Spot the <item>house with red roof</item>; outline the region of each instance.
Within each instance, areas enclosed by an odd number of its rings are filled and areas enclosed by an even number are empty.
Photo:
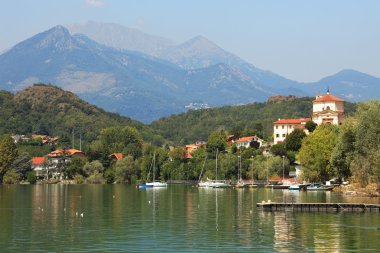
[[[298,119],[278,119],[277,121],[273,122],[274,128],[274,144],[282,143],[286,139],[287,135],[294,131],[294,129],[298,128],[303,129],[308,135],[308,132],[305,126],[308,121],[311,121],[311,118],[300,118]]]
[[[308,121],[312,121],[319,125],[322,124],[341,124],[344,117],[344,103],[345,101],[335,96],[331,95],[328,89],[326,95],[317,94],[316,99],[312,101],[313,105],[313,111],[310,118],[290,119],[280,119],[274,122],[273,121],[274,133],[274,144],[282,143],[286,139],[287,135],[291,133],[294,129],[299,128],[304,130],[307,135],[308,132],[305,126]]]
[[[47,161],[48,161],[46,157],[33,157],[32,160],[31,167],[36,173],[36,175],[37,177],[46,176],[47,172]]]
[[[250,136],[246,137],[242,137],[232,141],[235,143],[237,148],[245,147],[246,148],[251,147],[257,145],[258,145],[258,147],[262,146],[263,140],[259,138],[256,136]]]
[[[109,157],[111,164],[116,163],[118,161],[122,160],[123,158],[123,154],[121,153],[114,153],[110,155],[109,156]]]

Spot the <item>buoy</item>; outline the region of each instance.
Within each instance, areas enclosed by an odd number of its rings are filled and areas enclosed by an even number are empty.
[[[252,214],[252,210],[250,210],[250,214]]]
[[[64,208],[64,212],[66,212],[66,208]]]
[[[152,201],[148,201],[149,205],[151,202]]]
[[[84,214],[82,213],[80,215],[83,219]]]
[[[115,195],[113,195],[113,198],[115,198]]]
[[[75,215],[78,216],[78,212],[77,211]]]

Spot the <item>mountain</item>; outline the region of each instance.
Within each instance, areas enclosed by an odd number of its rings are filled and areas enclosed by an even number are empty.
[[[156,51],[158,56],[144,54],[144,49],[148,50],[141,41],[142,51],[125,49],[123,40],[119,40],[119,49],[101,44],[83,34],[71,34],[64,26],[57,26],[19,43],[4,53],[0,55],[0,89],[16,92],[35,83],[52,83],[66,90],[73,92],[83,99],[109,111],[118,113],[146,123],[167,116],[184,112],[189,108],[193,109],[236,104],[245,104],[264,101],[270,96],[279,94],[300,96],[311,95],[330,87],[333,94],[337,95],[349,100],[349,98],[364,99],[378,97],[379,79],[358,72],[346,71],[315,83],[303,84],[285,78],[269,71],[262,70],[232,54],[225,51],[201,35],[180,45],[161,42],[163,50]],[[120,31],[120,36],[128,36],[123,27],[118,27],[116,34]],[[113,35],[104,28],[102,38]],[[355,86],[368,87],[355,93]],[[142,34],[140,40],[148,40],[149,36]],[[106,27],[115,26],[109,23]]]
[[[241,72],[258,85],[262,85],[268,90],[268,94],[281,92],[281,94],[291,94],[303,96],[307,93],[299,88],[299,83],[285,78],[269,71],[262,70],[247,62],[235,55],[226,51],[211,41],[202,36],[197,36],[181,44],[176,45],[168,40],[162,41],[162,38],[155,36],[146,34],[136,29],[132,29],[116,24],[89,22],[84,25],[75,25],[69,26],[72,33],[82,33],[99,43],[112,46],[123,49],[142,52],[171,62],[186,70],[190,70],[210,67],[217,64],[224,63]],[[136,38],[136,45],[129,42],[130,38]],[[151,46],[159,45],[160,50],[152,50]],[[250,100],[258,100],[255,96]],[[73,29],[76,27],[82,27],[82,29]],[[90,27],[92,29],[85,29]]]
[[[148,55],[159,56],[175,45],[172,41],[158,36],[147,34],[136,29],[126,27],[118,24],[110,23],[102,23],[91,21],[84,24],[70,24],[66,26],[71,34],[83,34],[102,44],[119,49],[127,49],[132,51],[136,51],[144,53]]]
[[[239,68],[222,63],[205,68],[185,70],[170,62],[140,53],[126,50],[119,50],[102,45],[83,35],[71,35],[67,29],[59,25],[49,30],[34,36],[18,44],[0,56],[0,88],[15,92],[34,83],[52,83],[77,94],[84,99],[110,111],[126,115],[144,122],[148,122],[161,117],[185,111],[188,104],[195,103],[206,104],[213,106],[247,103],[264,100],[275,93],[272,89],[254,80]]]
[[[336,95],[346,100],[351,101],[362,101],[371,99],[375,98],[379,98],[380,92],[380,78],[374,77],[367,74],[352,70],[343,70],[333,75],[324,78],[317,82],[313,83],[309,83],[305,85],[305,88],[314,93],[323,92],[328,88]]]
[[[101,129],[114,126],[129,126],[134,127],[139,130],[145,140],[160,145],[164,142],[163,138],[156,133],[147,126],[141,123],[126,117],[121,116],[117,114],[107,112],[100,108],[90,104],[84,101],[74,94],[51,85],[38,84],[27,88],[14,94],[0,90],[0,106],[1,110],[0,119],[0,134],[48,134],[59,137],[70,139],[74,130],[77,139],[81,132],[83,144],[88,143],[96,139]]]

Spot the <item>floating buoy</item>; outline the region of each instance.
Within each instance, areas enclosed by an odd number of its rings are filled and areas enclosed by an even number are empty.
[[[83,219],[84,214],[82,213],[80,215]]]
[[[151,202],[152,201],[148,201],[149,205]]]
[[[75,215],[78,216],[78,212],[77,211]]]
[[[252,210],[250,210],[250,214],[252,214]]]
[[[113,198],[115,198],[115,195],[113,195]]]

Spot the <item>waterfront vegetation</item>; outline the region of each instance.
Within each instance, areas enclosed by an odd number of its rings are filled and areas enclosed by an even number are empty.
[[[0,141],[0,180],[5,183],[36,182],[35,173],[31,170],[30,157],[35,156],[42,156],[55,149],[72,146],[70,135],[76,131],[82,133],[82,144],[87,158],[72,158],[69,164],[63,168],[64,177],[74,183],[136,183],[152,180],[154,172],[157,180],[198,180],[203,167],[203,177],[231,180],[237,180],[238,170],[238,157],[241,157],[242,178],[253,180],[265,180],[274,176],[281,177],[294,169],[295,162],[299,162],[303,168],[302,180],[318,182],[336,178],[356,183],[361,187],[374,187],[375,191],[379,188],[380,172],[380,100],[358,103],[356,112],[346,117],[342,125],[338,126],[328,124],[319,126],[309,125],[310,134],[306,136],[303,131],[295,131],[288,136],[285,143],[263,148],[252,147],[239,149],[234,145],[227,145],[227,136],[233,133],[236,137],[255,134],[271,142],[266,126],[283,112],[296,111],[295,108],[300,108],[300,114],[294,113],[289,116],[305,116],[302,112],[310,111],[309,98],[259,104],[255,104],[244,107],[227,107],[190,112],[159,121],[147,126],[118,115],[107,113],[82,101],[74,95],[52,86],[38,85],[16,95],[2,92],[0,103],[3,109],[0,121],[4,123],[0,129],[3,134]],[[55,146],[42,145],[39,141],[20,142],[16,145],[9,134],[18,132],[25,134],[32,133],[61,135],[59,143]],[[195,140],[196,130],[199,137],[208,140],[207,148],[201,148],[194,152],[191,159],[186,158],[185,148],[171,144]],[[260,112],[260,117],[252,113],[253,121],[247,116],[245,120],[235,121],[231,115],[242,115],[253,109]],[[205,127],[189,127],[200,116]],[[41,93],[54,98],[55,102],[44,102],[40,99]],[[216,149],[220,152],[218,158],[218,175],[215,175],[215,159]],[[115,160],[110,157],[115,153],[123,153],[122,160]],[[153,153],[156,158],[156,170],[152,170]],[[270,155],[263,155],[263,150],[270,148]],[[191,132],[180,139],[179,134],[187,131]],[[352,111],[357,105],[350,105]]]

